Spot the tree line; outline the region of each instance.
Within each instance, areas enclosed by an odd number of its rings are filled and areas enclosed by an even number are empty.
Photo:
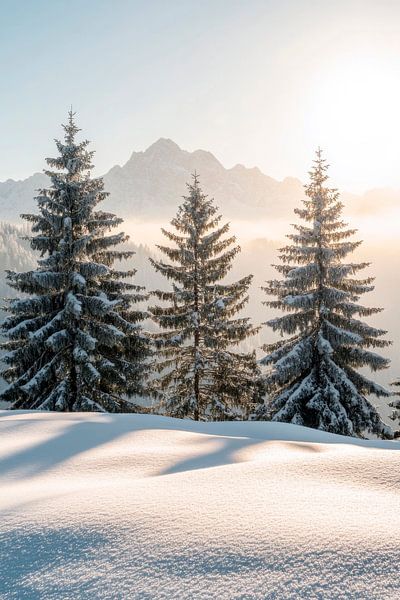
[[[93,155],[87,140],[77,141],[78,128],[71,110],[62,141],[56,140],[58,157],[47,159],[50,186],[37,193],[38,213],[21,215],[32,226],[28,242],[41,255],[34,271],[7,271],[7,283],[18,291],[18,297],[8,300],[2,330],[5,337],[2,376],[9,384],[0,396],[13,409],[126,412],[146,410],[137,398],[153,397],[152,412],[197,420],[264,419],[294,423],[346,435],[364,436],[367,432],[389,438],[394,436],[370,400],[371,395],[388,399],[392,393],[359,371],[367,365],[372,372],[387,368],[389,361],[378,353],[389,344],[384,331],[370,326],[363,319],[382,310],[361,306],[359,297],[373,289],[373,278],[358,275],[368,264],[347,262],[346,258],[360,245],[342,219],[342,207],[337,190],[328,187],[327,165],[319,149],[315,156],[302,207],[295,211],[301,222],[288,237],[290,243],[281,249],[276,267],[279,277],[265,284],[266,304],[278,313],[267,325],[281,336],[279,341],[264,346],[265,357],[258,361],[255,352],[241,352],[241,343],[261,329],[241,314],[248,300],[252,274],[230,283],[225,280],[240,249],[213,201],[203,193],[196,173],[169,229],[162,229],[167,244],[157,246],[163,259],[150,259],[153,268],[170,281],[170,291],[148,290],[134,284],[135,271],[118,269],[118,264],[135,253],[120,248],[129,236],[113,232],[123,221],[100,207],[107,195],[102,179],[90,177]],[[157,326],[157,332],[148,333],[143,326],[149,317]]]

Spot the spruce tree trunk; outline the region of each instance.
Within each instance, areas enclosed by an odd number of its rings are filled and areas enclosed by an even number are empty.
[[[322,324],[322,319],[321,312],[323,295],[324,275],[324,266],[322,256],[321,227],[322,217],[320,193],[321,195],[322,191],[319,183],[317,190],[317,208],[316,221],[317,219],[319,233],[317,243],[317,250],[318,279],[317,304],[317,320],[316,335],[317,336],[321,330]],[[316,336],[314,349],[314,360],[316,368],[316,379],[319,387],[321,384],[321,356],[318,347],[318,339]],[[310,423],[314,428],[316,425],[316,418],[312,411],[309,411],[310,419]],[[315,219],[313,225],[315,231],[316,228]]]
[[[198,273],[198,267],[197,260],[198,262],[197,249],[197,240],[196,238],[194,252],[194,305],[196,316],[196,325],[194,333],[194,345],[195,363],[194,386],[194,390],[196,405],[194,412],[194,420],[199,421],[200,403],[200,382],[198,366],[198,351],[200,344],[200,334],[199,311],[199,296]]]
[[[196,401],[196,406],[194,412],[194,420],[198,421],[199,419],[199,407],[200,389],[199,374],[196,366],[194,380],[194,389]],[[195,334],[195,349],[196,355],[197,357],[198,335],[198,331],[196,336]]]

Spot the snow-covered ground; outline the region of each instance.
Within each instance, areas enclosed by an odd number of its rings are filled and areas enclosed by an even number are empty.
[[[400,443],[352,440],[291,425],[266,423],[197,423],[146,415],[65,414],[0,411],[0,508],[1,512],[0,553],[0,599],[5,599],[211,599],[386,599],[400,599]]]

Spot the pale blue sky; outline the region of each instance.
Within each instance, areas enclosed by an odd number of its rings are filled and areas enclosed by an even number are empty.
[[[71,103],[79,114],[79,122],[96,151],[97,173],[103,173],[116,163],[125,163],[133,150],[142,150],[160,137],[170,137],[188,151],[200,147],[211,151],[228,167],[240,162],[250,166],[256,165],[277,179],[289,175],[304,177],[314,148],[320,143],[327,151],[336,183],[347,189],[359,190],[382,185],[400,186],[400,153],[396,147],[400,129],[400,3],[394,1],[228,0],[0,0],[0,58],[1,62],[0,105],[0,180],[25,177],[44,167],[44,157],[54,152],[53,138],[60,135],[60,126]]]

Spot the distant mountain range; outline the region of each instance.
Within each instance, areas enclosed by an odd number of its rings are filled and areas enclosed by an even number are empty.
[[[239,164],[227,170],[210,152],[199,150],[192,152],[185,151],[170,139],[161,138],[143,152],[134,152],[124,166],[115,166],[104,176],[105,186],[110,195],[106,203],[108,208],[125,219],[146,220],[172,218],[186,190],[186,185],[195,171],[199,174],[203,191],[213,197],[225,217],[229,219],[289,218],[294,207],[298,206],[304,195],[302,182],[295,178],[287,177],[282,181],[278,181],[262,173],[257,167],[247,168]],[[8,180],[0,183],[0,219],[18,223],[20,213],[36,211],[34,199],[37,189],[48,185],[48,179],[44,174],[37,173],[22,181]],[[342,199],[346,203],[346,213],[372,213],[383,208],[400,204],[400,193],[389,190],[373,190],[361,196],[343,194]]]

